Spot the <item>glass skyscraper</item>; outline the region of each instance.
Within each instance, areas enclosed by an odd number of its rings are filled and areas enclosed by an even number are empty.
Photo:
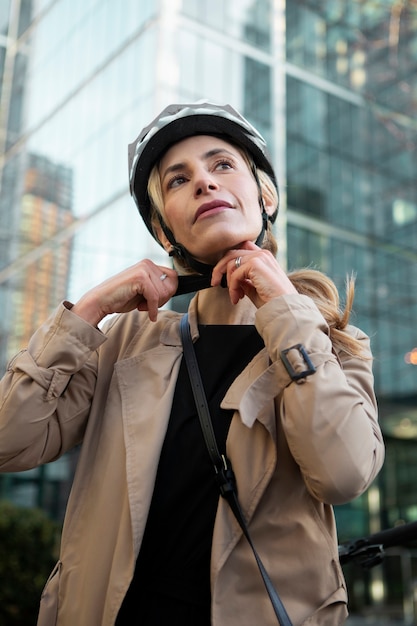
[[[416,167],[417,123],[417,7],[413,1],[381,0],[77,0],[1,0],[0,13],[0,365],[3,372],[11,356],[25,345],[32,332],[61,299],[75,300],[91,286],[144,257],[166,264],[166,254],[154,243],[140,220],[128,190],[127,146],[144,126],[167,104],[207,99],[234,105],[262,132],[269,144],[279,178],[281,202],[277,231],[280,260],[287,269],[308,265],[323,270],[335,280],[342,293],[346,276],[356,274],[356,295],[352,320],[372,337],[376,388],[388,457],[380,477],[365,496],[336,510],[342,540],[417,519],[417,487],[414,482],[417,466],[417,185]],[[352,606],[399,606],[407,616],[415,612],[412,582],[417,576],[417,559],[407,550],[408,576],[402,555],[391,554],[384,567],[369,574],[350,573]],[[39,505],[61,519],[77,452],[54,463],[26,473],[0,476],[0,495],[29,506]],[[399,592],[391,580],[403,576],[404,584]]]

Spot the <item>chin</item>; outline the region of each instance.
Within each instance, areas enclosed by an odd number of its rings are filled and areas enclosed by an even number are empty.
[[[255,236],[243,233],[239,234],[233,233],[233,235],[225,237],[222,232],[223,236],[217,237],[215,242],[211,246],[208,242],[203,248],[199,246],[198,252],[195,253],[188,247],[189,252],[198,260],[204,263],[214,265],[229,251],[233,249],[238,249],[244,241],[255,241],[258,235],[257,233]]]

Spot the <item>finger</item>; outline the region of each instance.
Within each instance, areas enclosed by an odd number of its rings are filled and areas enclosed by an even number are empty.
[[[158,272],[153,279],[155,287],[158,292],[158,307],[161,307],[167,303],[176,293],[178,286],[178,275],[176,271],[171,268],[157,267]]]
[[[211,284],[214,286],[221,284],[222,278],[225,273],[226,273],[228,265],[231,259],[234,259],[238,256],[244,256],[240,253],[247,251],[255,252],[261,250],[261,248],[251,241],[244,241],[239,244],[234,248],[228,251],[218,262],[213,269],[212,276],[212,280]]]
[[[153,282],[150,277],[142,287],[141,292],[143,299],[138,305],[137,308],[140,311],[147,311],[150,320],[155,322],[157,318],[159,299],[159,293]]]
[[[230,260],[227,265],[227,282],[229,290],[230,299],[233,304],[237,304],[238,301],[245,297],[247,288],[246,283],[248,283],[251,259],[248,255],[243,256],[238,255]]]
[[[174,294],[177,288],[178,282],[178,276],[176,271],[170,268],[154,266],[149,273],[148,278],[142,288],[142,295],[144,299],[137,307],[139,311],[147,311],[151,321],[156,321],[159,307],[163,306]]]
[[[211,285],[216,286],[221,284],[223,276],[228,273],[230,261],[234,262],[237,257],[242,257],[241,250],[240,248],[238,249],[229,250],[218,262],[214,267],[212,272],[212,276]]]
[[[238,256],[228,264],[228,282],[231,301],[235,304],[244,297],[248,296],[256,306],[259,306],[263,300],[264,295],[268,295],[272,292],[271,285],[275,278],[276,270],[275,266],[276,262],[268,252],[253,245],[252,251],[246,250],[242,256]],[[271,264],[272,259],[274,264],[272,268]]]
[[[159,306],[162,306],[164,304],[175,294],[178,287],[178,275],[176,271],[171,268],[167,268],[162,266],[158,268],[160,272],[158,277],[160,282],[156,281],[158,289],[160,293],[160,297]]]

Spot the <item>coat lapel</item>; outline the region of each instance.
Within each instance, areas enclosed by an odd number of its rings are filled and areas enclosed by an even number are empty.
[[[182,353],[181,347],[177,345],[160,345],[150,350],[116,364],[116,374],[121,397],[126,453],[126,465],[128,492],[131,514],[135,556],[138,553],[145,526],[152,495],[160,454],[168,424]]]

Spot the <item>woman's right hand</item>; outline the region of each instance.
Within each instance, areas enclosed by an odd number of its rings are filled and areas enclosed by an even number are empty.
[[[87,292],[70,310],[93,325],[97,325],[107,315],[115,313],[125,313],[136,309],[140,311],[147,311],[151,321],[156,321],[159,307],[163,306],[175,294],[178,283],[178,276],[176,271],[171,268],[156,265],[151,260],[145,259],[115,275]]]

